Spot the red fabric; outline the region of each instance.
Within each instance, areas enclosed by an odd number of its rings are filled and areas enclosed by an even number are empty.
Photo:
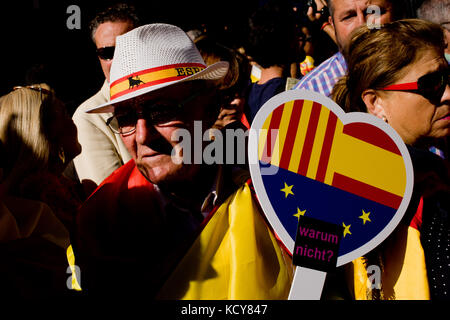
[[[247,119],[247,118],[243,112],[240,120],[243,125],[248,129],[250,129],[250,125]]]
[[[77,192],[75,183],[61,175],[56,175],[46,171],[40,171],[26,177],[19,186],[19,192],[18,196],[29,199],[40,201],[45,203],[51,208],[54,213],[69,230],[72,228],[78,208],[82,203],[82,201]]]
[[[100,229],[109,234],[121,230],[124,217],[132,222],[135,218],[137,222],[141,217],[149,212],[159,211],[159,205],[153,185],[142,176],[135,164],[134,160],[131,160],[115,171],[98,186],[98,187],[83,204],[78,211],[77,219],[78,239],[83,250],[95,251],[104,245],[103,240],[97,235]]]
[[[136,166],[134,160],[132,159],[122,166],[116,170],[97,187],[94,191],[89,197],[88,200],[93,197],[97,197],[100,195],[97,193],[103,193],[106,187],[108,190],[108,192],[116,193],[124,189],[126,185],[128,188],[139,187],[151,187],[153,190],[153,185],[148,181],[145,178],[139,171]]]
[[[423,205],[423,197],[421,197],[420,200],[418,207],[414,216],[410,224],[410,226],[420,231],[422,223]]]
[[[134,161],[131,160],[108,177],[84,203],[78,212],[74,251],[77,256],[77,264],[82,270],[81,287],[92,296],[106,297],[110,295],[114,296],[118,292],[134,295],[144,294],[151,299],[157,292],[180,255],[184,253],[183,249],[176,246],[174,236],[177,231],[168,232],[167,222],[161,212],[159,196],[152,184],[143,177],[137,168]]]

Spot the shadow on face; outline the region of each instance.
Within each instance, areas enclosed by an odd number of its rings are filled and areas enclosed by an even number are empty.
[[[195,159],[201,158],[204,146],[203,133],[213,125],[215,118],[212,110],[216,110],[218,104],[215,100],[214,89],[207,86],[205,81],[196,80],[175,85],[161,89],[116,107],[115,114],[138,114],[129,116],[135,124],[135,131],[128,134],[122,134],[121,138],[135,161],[137,166],[143,175],[151,182],[155,184],[178,182],[194,179],[200,164]],[[174,148],[181,147],[180,155],[184,161],[175,161],[172,156]],[[165,117],[163,109],[178,108],[170,117]],[[160,114],[147,111],[153,109],[160,110]]]

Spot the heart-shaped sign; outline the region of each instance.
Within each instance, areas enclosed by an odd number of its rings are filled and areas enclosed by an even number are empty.
[[[367,253],[381,243],[396,227],[404,215],[411,197],[413,184],[413,172],[411,160],[406,147],[399,135],[386,123],[374,116],[364,113],[346,113],[332,100],[320,94],[304,90],[290,90],[273,97],[262,106],[252,123],[249,144],[250,171],[258,198],[270,224],[288,249],[293,253],[299,217],[305,216],[343,227],[340,241],[337,262],[338,267]]]

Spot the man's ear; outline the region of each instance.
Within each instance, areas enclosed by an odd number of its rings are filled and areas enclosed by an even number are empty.
[[[365,104],[368,112],[369,113],[376,116],[381,119],[385,120],[386,122],[386,114],[385,110],[383,106],[383,99],[379,96],[375,90],[371,89],[367,89],[361,94],[361,98]]]

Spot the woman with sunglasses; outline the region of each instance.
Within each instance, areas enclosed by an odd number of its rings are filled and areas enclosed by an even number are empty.
[[[332,98],[348,112],[357,111],[370,113],[382,119],[393,127],[407,145],[413,162],[415,183],[413,196],[403,221],[389,239],[368,255],[353,262],[352,275],[354,280],[351,286],[356,298],[363,299],[378,298],[393,299],[408,299],[449,298],[449,261],[448,254],[449,240],[448,220],[450,192],[448,162],[429,152],[429,148],[438,144],[450,135],[450,102],[449,67],[444,55],[445,44],[442,30],[439,25],[416,19],[408,19],[386,24],[380,29],[370,29],[364,25],[352,35],[350,44],[344,53],[348,66],[348,73],[334,86]],[[382,272],[380,286],[369,286],[364,282],[367,278],[367,268],[372,265],[378,265]]]

